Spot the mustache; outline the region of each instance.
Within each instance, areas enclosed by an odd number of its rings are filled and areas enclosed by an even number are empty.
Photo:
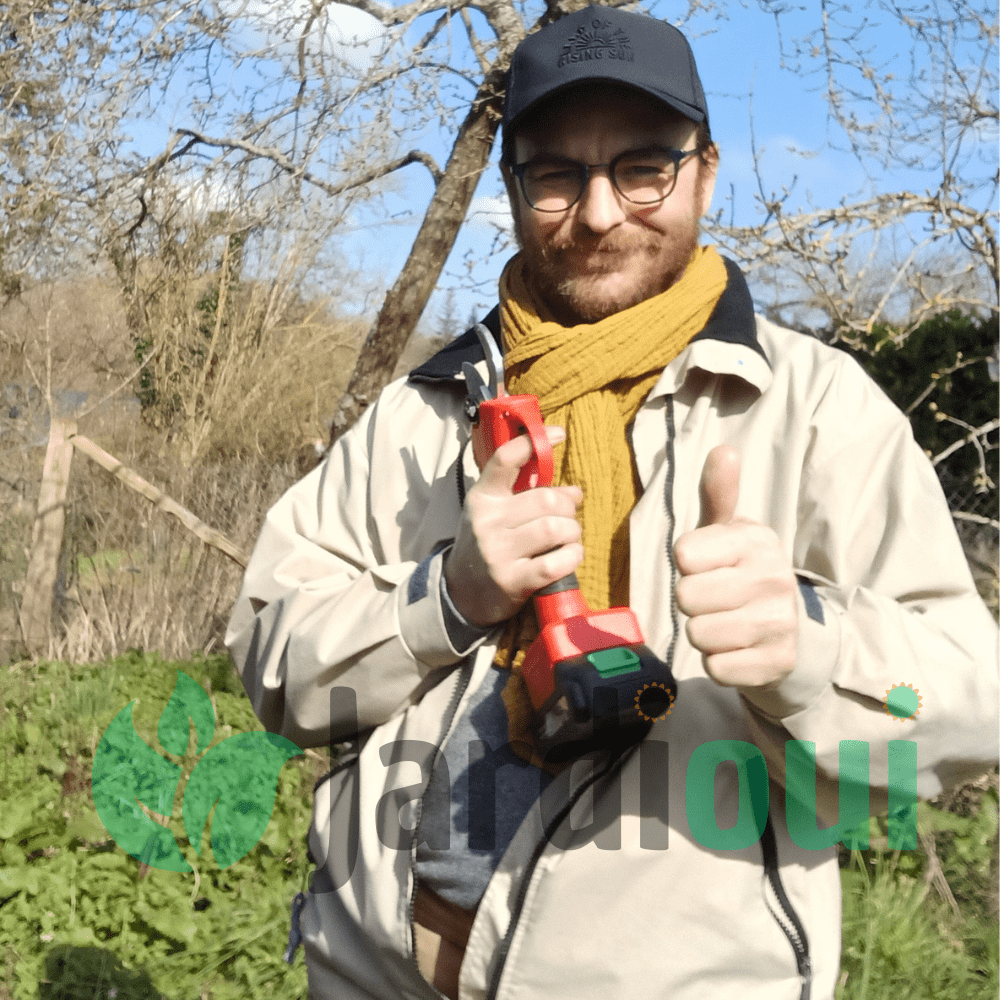
[[[573,236],[558,243],[553,243],[543,249],[553,256],[564,256],[576,253],[604,256],[611,256],[637,250],[650,250],[655,248],[657,240],[642,234],[617,234],[613,236],[606,235],[590,240]]]

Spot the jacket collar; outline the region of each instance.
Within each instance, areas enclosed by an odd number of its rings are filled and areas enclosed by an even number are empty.
[[[733,261],[723,258],[727,273],[727,285],[704,329],[695,335],[688,347],[668,366],[651,395],[676,391],[691,368],[697,367],[721,374],[733,374],[764,390],[770,382],[771,369],[769,361],[757,338],[753,302],[743,274]],[[411,383],[440,384],[456,381],[464,387],[460,374],[463,362],[476,363],[485,359],[475,331],[471,328],[410,373],[408,379]],[[500,308],[496,305],[482,321],[500,345]]]
[[[466,362],[473,364],[485,360],[483,350],[472,327],[418,367],[409,373],[408,380],[412,383],[434,383],[446,382],[460,378],[461,366]],[[487,327],[502,350],[500,335],[500,310],[497,304],[481,322]]]

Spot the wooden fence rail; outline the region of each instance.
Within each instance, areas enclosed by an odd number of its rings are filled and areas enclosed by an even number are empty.
[[[221,532],[204,523],[191,512],[167,496],[161,491],[86,437],[77,434],[69,438],[73,446],[132,489],[145,497],[166,513],[173,515],[190,531],[205,543],[218,549],[243,568],[247,565],[248,557]]]
[[[221,532],[211,527],[89,439],[77,433],[75,420],[52,418],[36,517],[33,527],[31,548],[20,612],[21,629],[29,656],[43,655],[48,648],[51,636],[51,613],[65,522],[65,511],[73,449],[78,450],[163,511],[174,516],[201,541],[221,551],[242,568],[246,568],[248,556]]]

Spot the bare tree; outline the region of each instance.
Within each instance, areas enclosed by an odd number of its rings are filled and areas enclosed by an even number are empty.
[[[771,317],[848,346],[910,417],[916,433],[942,475],[958,522],[990,531],[990,550],[996,551],[998,420],[988,366],[996,357],[1000,254],[996,232],[998,14],[990,0],[934,0],[917,4],[888,0],[864,8],[823,0],[814,28],[799,38],[786,38],[782,29],[793,11],[778,0],[760,0],[760,7],[775,17],[788,66],[823,88],[832,146],[852,155],[878,187],[835,204],[793,209],[791,182],[772,188],[755,147],[760,221],[748,227],[725,227],[717,217],[711,233],[747,270]],[[909,43],[898,53],[885,50],[877,19],[887,20],[905,33]],[[908,185],[890,186],[903,175]],[[955,392],[953,380],[965,380]]]
[[[189,463],[204,451],[220,412],[230,414],[260,393],[235,391],[230,383],[237,368],[247,375],[253,357],[277,359],[292,327],[319,367],[339,355],[315,390],[340,398],[345,382],[341,375],[358,348],[356,330],[343,330],[349,344],[331,343],[329,323],[322,330],[293,299],[323,276],[317,266],[330,255],[329,236],[358,200],[370,195],[350,145],[362,145],[380,166],[388,154],[370,106],[352,98],[352,66],[337,55],[299,45],[298,63],[324,82],[312,92],[304,75],[295,94],[285,94],[286,46],[244,59],[245,40],[233,38],[241,23],[221,0],[214,7],[197,0],[99,0],[71,5],[61,0],[26,0],[0,6],[0,140],[5,165],[0,171],[0,307],[0,355],[10,380],[36,382],[52,409],[53,389],[77,378],[85,344],[48,303],[64,296],[70,283],[88,283],[125,313],[138,365],[125,355],[107,375],[119,381],[132,375],[150,401],[154,379],[162,390],[156,415]],[[139,135],[163,116],[174,116],[168,143],[153,157]],[[214,122],[236,137],[223,148],[213,140],[208,128]],[[311,182],[312,155],[330,174]],[[338,153],[354,172],[344,183]],[[235,254],[232,248],[252,234],[256,241]],[[284,351],[285,367],[295,368],[297,360]],[[244,60],[250,69],[237,87]]]
[[[392,8],[370,0],[349,0],[346,5],[364,13],[383,27],[382,58],[353,84],[331,88],[331,60],[320,50],[310,52],[310,37],[330,10],[329,3],[315,3],[307,16],[287,18],[282,29],[285,38],[297,42],[298,89],[295,100],[264,115],[246,115],[241,135],[211,136],[196,128],[180,129],[188,153],[193,143],[255,158],[336,196],[358,191],[407,166],[419,164],[430,173],[434,189],[405,264],[385,298],[364,345],[334,421],[334,436],[353,422],[388,380],[434,289],[463,222],[481,173],[487,164],[500,119],[504,77],[512,51],[526,32],[586,3],[575,0],[523,9],[509,0],[451,4],[436,0],[414,0]],[[364,157],[336,181],[312,167],[312,159],[329,140],[334,116],[343,131],[343,113],[350,109],[380,109],[371,120],[382,127],[373,134],[362,112],[354,121],[364,134]],[[451,147],[443,168],[426,149],[392,149],[385,136],[417,132],[434,117]],[[263,144],[258,137],[279,123],[291,124],[282,141]],[[300,137],[308,98],[311,126]],[[372,147],[371,136],[381,135],[381,145]]]
[[[814,28],[801,38],[783,41],[783,55],[790,69],[823,87],[832,146],[852,154],[872,181],[877,171],[881,188],[834,204],[793,210],[790,182],[774,190],[762,172],[757,148],[759,223],[746,227],[725,227],[719,218],[711,233],[746,266],[761,287],[773,288],[771,309],[780,319],[825,330],[828,337],[856,343],[880,324],[896,323],[901,337],[927,319],[952,310],[995,316],[1000,285],[1000,253],[995,225],[997,110],[997,11],[989,0],[938,0],[917,4],[887,1],[863,8],[822,0]],[[880,51],[878,16],[907,31],[910,45],[905,55]],[[761,8],[772,13],[780,30],[791,9],[774,0],[760,0]],[[921,189],[888,187],[904,169],[910,179],[920,176]]]
[[[154,248],[163,191],[184,193],[207,214],[221,200],[247,225],[280,229],[297,204],[333,234],[338,224],[392,194],[404,171],[424,171],[433,185],[427,199],[412,209],[420,224],[404,266],[391,285],[365,341],[335,420],[334,434],[352,422],[385,383],[437,283],[495,141],[508,58],[524,34],[584,4],[584,0],[549,2],[411,0],[394,7],[371,0],[257,5],[240,0],[96,1],[68,7],[57,0],[27,0],[0,9],[0,96],[7,111],[0,133],[13,165],[0,178],[0,196],[6,211],[0,275],[8,289],[66,257],[43,249],[56,244],[115,262],[128,293],[135,263]],[[824,88],[832,141],[882,173],[895,166],[920,167],[929,180],[920,190],[873,187],[861,197],[793,211],[790,190],[759,180],[760,223],[739,228],[713,225],[712,235],[747,267],[758,288],[775,288],[771,309],[785,321],[807,318],[834,338],[853,339],[901,316],[905,326],[949,309],[995,311],[999,253],[992,213],[998,181],[988,139],[996,131],[996,14],[987,0],[886,0],[863,11],[825,0],[801,38],[785,38],[793,11],[776,0],[757,0],[781,34],[786,65]],[[906,72],[881,58],[870,10],[906,28],[911,39]],[[170,138],[156,156],[128,141],[130,123],[163,115],[169,107]],[[684,0],[652,11],[679,24],[714,13],[702,0]],[[439,145],[448,152],[441,164],[430,151]]]
[[[446,294],[444,302],[439,312],[436,327],[436,334],[443,339],[445,343],[457,336],[462,330],[459,324],[454,289],[449,289]]]

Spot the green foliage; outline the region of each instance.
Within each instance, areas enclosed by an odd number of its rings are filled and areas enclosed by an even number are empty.
[[[996,949],[988,946],[997,934],[969,921],[964,925],[950,914],[944,904],[931,896],[933,889],[917,880],[894,874],[891,863],[882,857],[871,868],[861,859],[856,869],[844,873],[844,948],[842,960],[842,985],[837,992],[837,1000],[989,1000],[998,996]]]
[[[884,817],[871,820],[871,850],[843,852],[847,866],[841,871],[843,891],[843,954],[837,1000],[994,1000],[1000,990],[1000,961],[995,891],[988,890],[996,881],[997,817],[997,789],[993,782],[975,803],[948,810],[925,802],[918,805],[918,828],[923,843],[933,845],[933,857],[923,851],[886,852],[888,822]],[[946,883],[955,900],[954,908],[943,900],[935,887]]]
[[[998,339],[998,320],[995,315],[985,320],[952,311],[929,319],[904,337],[895,329],[880,325],[853,347],[852,353],[887,394],[909,416],[916,439],[933,457],[968,434],[968,428],[978,428],[997,417],[997,385],[989,377],[987,361],[995,352]],[[965,445],[943,461],[943,467],[956,479],[972,480],[977,487],[986,487],[976,447]],[[985,438],[985,470],[994,484],[998,481],[997,456],[998,432],[994,431]]]
[[[189,1000],[193,997],[233,1000],[270,993],[291,1000],[307,996],[302,956],[292,967],[283,962],[290,900],[304,885],[309,869],[304,836],[309,820],[315,764],[300,756],[284,765],[278,775],[275,811],[259,845],[225,870],[213,862],[207,846],[200,858],[185,838],[180,807],[183,785],[175,798],[170,829],[195,872],[186,874],[146,868],[111,841],[98,817],[90,793],[90,771],[100,738],[117,713],[134,698],[133,721],[143,741],[191,773],[197,754],[194,739],[186,755],[169,754],[157,739],[157,725],[176,685],[178,668],[195,678],[211,698],[217,722],[210,750],[234,734],[261,730],[227,656],[170,664],[154,656],[133,652],[104,664],[77,666],[52,661],[12,668],[4,679],[0,716],[0,802],[0,964],[7,969],[6,994],[14,1000],[103,1000],[113,987],[119,1000]]]
[[[113,997],[117,1000],[162,1000],[162,995],[157,991],[146,973],[128,970],[110,953],[100,948],[61,946],[50,951],[45,963],[45,979],[39,986],[39,1000],[93,1000],[97,998]]]
[[[279,770],[274,812],[257,847],[225,870],[195,853],[185,836],[179,810],[184,786],[178,789],[170,828],[195,871],[189,874],[146,868],[110,840],[95,811],[89,788],[95,750],[112,719],[134,698],[133,721],[142,740],[191,774],[199,747],[192,737],[186,755],[172,754],[158,740],[159,722],[176,686],[178,669],[196,679],[212,700],[217,726],[206,753],[234,734],[261,730],[229,660],[225,655],[172,664],[152,655],[132,652],[103,664],[78,666],[53,661],[11,668],[4,676],[0,712],[0,961],[7,972],[0,995],[15,1000],[104,1000],[113,989],[118,1000],[237,1000],[273,994],[287,1000],[307,1000],[306,978],[301,953],[292,967],[283,963],[290,899],[305,883],[309,869],[305,846],[313,781],[324,765],[298,756]],[[871,821],[871,851],[854,853],[844,872],[844,956],[837,1000],[971,1000],[996,997],[998,986],[997,921],[988,890],[996,881],[997,792],[995,784],[946,810],[921,803],[917,827],[937,844],[936,860],[956,896],[958,916],[925,883],[930,859],[921,851],[885,853],[886,820]]]

